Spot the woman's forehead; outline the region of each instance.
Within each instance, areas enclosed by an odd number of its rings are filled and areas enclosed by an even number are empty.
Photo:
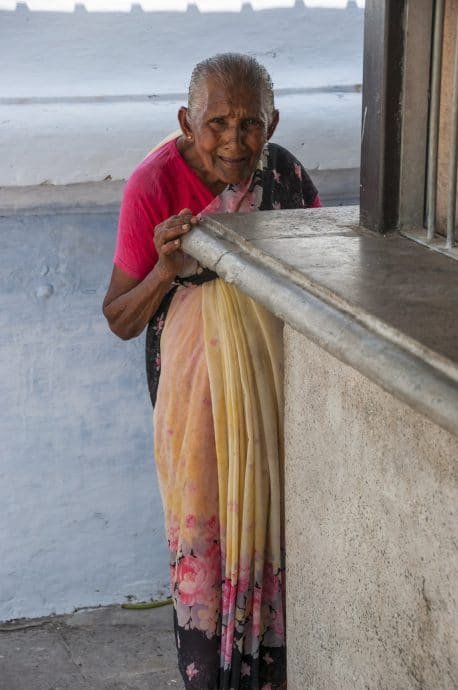
[[[258,111],[265,109],[265,99],[261,89],[254,89],[242,83],[222,84],[219,80],[210,77],[203,81],[200,88],[200,99],[202,110],[226,109]]]

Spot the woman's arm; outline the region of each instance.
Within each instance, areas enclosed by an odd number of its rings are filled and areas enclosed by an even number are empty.
[[[180,237],[191,229],[197,222],[189,209],[184,209],[177,216],[173,216],[156,227],[154,234],[154,240],[159,259],[156,264],[143,280],[139,281],[126,273],[116,265],[114,266],[109,287],[103,303],[103,312],[108,322],[110,329],[123,340],[134,338],[141,333],[157,309],[163,297],[169,290],[174,279],[181,269],[184,261]]]
[[[112,331],[123,340],[128,340],[139,335],[157,309],[163,297],[170,287],[172,281],[161,277],[154,268],[143,281],[139,282],[124,272],[118,267],[114,265],[109,287],[103,303],[103,312]]]

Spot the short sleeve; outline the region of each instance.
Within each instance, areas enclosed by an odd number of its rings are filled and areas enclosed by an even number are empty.
[[[153,190],[146,195],[143,185],[139,185],[134,174],[127,183],[124,189],[119,218],[117,240],[114,258],[114,264],[122,270],[138,280],[142,280],[152,269],[159,258],[154,243],[154,228],[165,216],[161,212],[161,208],[164,204],[159,190]]]
[[[186,208],[190,208],[193,214],[197,214],[213,200],[214,196],[195,172],[187,164],[178,152],[176,140],[171,140],[152,152],[137,166],[125,186],[119,217],[117,241],[113,263],[129,275],[140,281],[144,279],[157,263],[158,257],[154,242],[154,231],[157,225]]]

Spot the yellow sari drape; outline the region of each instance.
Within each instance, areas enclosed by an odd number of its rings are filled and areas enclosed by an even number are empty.
[[[187,688],[241,689],[246,688],[273,690],[286,684],[283,587],[282,534],[283,403],[282,388],[282,324],[273,315],[233,286],[218,278],[203,285],[179,288],[173,299],[161,338],[161,375],[154,418],[156,460],[165,513],[170,552],[171,577],[180,668]]]
[[[226,589],[235,590],[236,608],[223,609],[223,664],[230,664],[234,633],[246,634],[246,622],[251,616],[255,631],[248,649],[242,650],[253,655],[258,654],[259,638],[266,634],[269,623],[265,611],[263,616],[256,598],[250,600],[245,591],[245,573],[249,572],[252,587],[262,588],[266,563],[277,574],[281,569],[280,473],[283,462],[282,373],[280,369],[282,360],[281,323],[267,311],[236,288],[219,279],[204,286],[202,299],[205,344],[212,402],[218,472],[220,531]],[[282,606],[270,598],[264,604],[282,612]],[[277,593],[281,599],[280,586]]]

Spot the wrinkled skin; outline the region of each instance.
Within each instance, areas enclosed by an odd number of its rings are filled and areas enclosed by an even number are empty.
[[[270,109],[264,94],[251,91],[238,85],[226,90],[215,78],[209,78],[201,84],[198,100],[191,113],[187,107],[181,107],[177,115],[183,135],[178,139],[178,149],[186,161],[215,195],[220,194],[228,184],[237,184],[248,178],[255,169],[265,143],[272,135],[278,123],[279,117],[278,111]],[[128,339],[138,336],[147,325],[183,264],[183,254],[181,248],[181,236],[187,232],[198,222],[189,209],[183,209],[179,214],[165,220],[154,228],[155,245],[158,255],[158,261],[152,270],[142,281],[138,281],[114,265],[109,287],[103,303],[103,311],[112,331],[122,339]]]

